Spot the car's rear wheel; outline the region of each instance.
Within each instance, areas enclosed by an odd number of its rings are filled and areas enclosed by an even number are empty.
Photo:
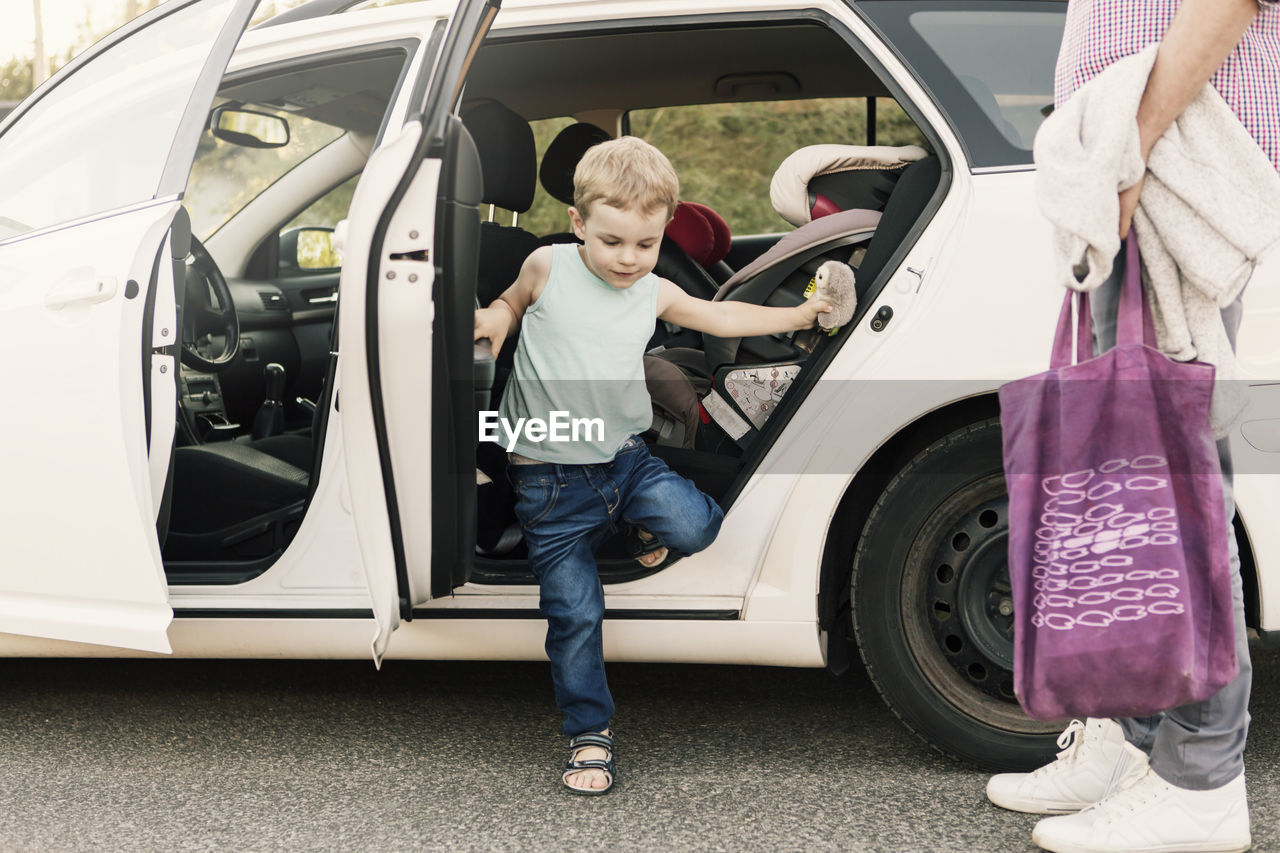
[[[1028,769],[1051,759],[1058,725],[1033,721],[1022,712],[1013,693],[1013,608],[1007,566],[1008,502],[1002,470],[999,420],[992,419],[957,430],[932,444],[908,463],[889,484],[870,514],[854,558],[852,585],[854,629],[862,656],[873,681],[893,711],[914,731],[942,751],[992,769]]]

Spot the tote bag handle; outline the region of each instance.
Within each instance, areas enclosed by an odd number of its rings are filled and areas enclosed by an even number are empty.
[[[1117,346],[1127,344],[1144,344],[1153,348],[1157,347],[1152,312],[1143,294],[1140,257],[1136,238],[1131,235],[1125,242],[1126,258],[1124,280],[1122,284],[1117,317]],[[1080,363],[1092,357],[1092,326],[1089,293],[1068,290],[1064,298],[1050,359],[1050,367],[1056,369],[1071,365],[1072,335],[1071,325],[1072,305],[1076,304],[1077,322],[1075,341],[1075,363]]]

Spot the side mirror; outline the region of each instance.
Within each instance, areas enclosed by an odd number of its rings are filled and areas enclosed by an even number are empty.
[[[306,272],[335,271],[340,269],[341,262],[333,240],[334,229],[329,227],[303,226],[289,229],[279,234],[279,274],[283,276],[295,275]]]
[[[209,128],[214,137],[238,146],[254,148],[278,148],[287,145],[291,137],[288,123],[283,117],[263,112],[243,109],[229,105],[223,105],[214,109],[211,115]]]

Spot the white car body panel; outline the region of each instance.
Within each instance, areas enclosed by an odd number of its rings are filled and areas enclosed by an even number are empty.
[[[1261,630],[1280,631],[1280,527],[1273,522],[1280,517],[1280,345],[1280,259],[1274,259],[1258,267],[1244,293],[1245,312],[1237,343],[1237,358],[1241,373],[1250,384],[1250,402],[1238,431],[1232,434],[1232,451],[1235,468],[1234,488],[1240,519],[1246,531],[1258,573],[1259,619]]]
[[[342,342],[336,396],[341,401],[340,416],[347,479],[352,507],[358,508],[356,529],[377,627],[372,643],[375,660],[380,660],[399,621],[399,592],[395,575],[395,562],[383,474],[374,421],[364,327],[366,320],[366,279],[372,233],[418,144],[422,129],[418,122],[408,123],[394,140],[375,151],[356,189],[348,219],[350,223],[341,282],[343,308],[339,322],[339,338]],[[430,323],[423,334],[430,340]],[[426,366],[430,365],[430,349],[428,345]]]
[[[4,561],[0,566],[0,630],[60,639],[108,643],[155,651],[169,651],[165,630],[171,616],[155,528],[156,504],[146,447],[140,367],[146,288],[131,289],[126,282],[148,283],[159,250],[179,205],[172,199],[12,242],[0,250],[0,360],[6,365],[5,394],[40,407],[41,418],[5,417],[0,448],[0,472],[22,489],[5,489],[1,505],[6,529]],[[168,446],[163,446],[163,461],[167,470]]]
[[[817,625],[819,567],[836,508],[859,470],[885,442],[926,414],[1045,368],[1061,291],[1051,279],[1048,223],[1032,211],[1033,171],[966,171],[961,146],[940,112],[896,57],[845,4],[823,0],[712,2],[693,10],[678,2],[507,0],[494,30],[669,15],[821,10],[847,28],[885,66],[931,125],[954,165],[948,196],[875,303],[895,310],[884,332],[856,329],[726,515],[721,535],[711,547],[665,571],[606,588],[605,654],[611,660],[823,666],[827,641]],[[542,659],[545,623],[536,617],[537,587],[470,584],[418,608],[413,621],[401,624],[380,459],[374,438],[361,328],[370,234],[416,143],[417,124],[400,129],[408,109],[403,91],[388,120],[388,139],[374,152],[353,201],[344,267],[338,409],[331,408],[321,478],[300,529],[285,554],[263,575],[232,587],[172,586],[149,601],[177,610],[169,635],[176,656],[364,658],[373,644],[375,658]],[[246,33],[230,68],[234,71],[330,50],[403,38],[408,31],[423,39],[453,4],[437,3],[344,14],[341,28],[325,18]],[[389,395],[387,417],[395,464],[429,477],[428,448],[414,437],[430,417],[430,397],[421,367],[430,356],[430,318],[416,301],[396,306],[397,294],[380,290],[380,316],[403,324],[399,341],[381,352],[386,387],[421,386],[417,396]],[[1236,482],[1237,501],[1259,568],[1262,628],[1280,632],[1280,530],[1264,522],[1280,514],[1276,451],[1259,450],[1237,435],[1238,458],[1249,460]],[[1258,281],[1247,296],[1250,311],[1241,340],[1241,363],[1259,383],[1279,380],[1280,288]],[[425,161],[410,192],[418,203],[392,223],[399,241],[431,248],[439,161]],[[0,654],[115,656],[139,651],[5,636]],[[405,541],[415,601],[424,600],[431,536],[425,524]],[[432,265],[407,261],[384,267],[403,284],[412,273],[429,292]],[[663,619],[661,611],[737,612],[737,619]],[[358,163],[361,151],[335,155],[334,173]],[[222,261],[219,239],[239,246],[232,229],[209,241]],[[411,507],[412,517],[430,518],[429,490],[425,502]],[[249,253],[229,256],[229,270],[242,270]],[[144,447],[132,474],[147,478]],[[415,327],[427,333],[411,344],[404,333]],[[253,231],[254,219],[228,224]],[[269,616],[242,617],[244,611],[274,612]],[[408,74],[418,75],[421,50]],[[628,609],[646,618],[622,618]],[[1270,396],[1280,385],[1260,386]]]
[[[378,300],[380,378],[387,425],[390,460],[394,470],[411,605],[429,601],[431,562],[431,525],[419,521],[432,518],[431,455],[432,395],[423,380],[432,364],[434,305],[431,299],[437,265],[429,258],[435,244],[437,195],[441,169],[440,160],[427,159],[420,167],[389,223],[379,277]],[[389,259],[396,255],[407,255],[423,251],[429,260]]]

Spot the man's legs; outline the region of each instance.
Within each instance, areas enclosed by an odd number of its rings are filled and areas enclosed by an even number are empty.
[[[1238,551],[1231,522],[1234,515],[1231,460],[1226,440],[1218,445],[1222,465],[1239,674],[1212,698],[1147,717],[1118,721],[1126,741],[1120,761],[1142,762],[1142,748],[1150,751],[1150,767],[1110,788],[1095,807],[1076,814],[1042,819],[1033,830],[1032,841],[1049,851],[1168,851],[1201,850],[1244,851],[1250,847],[1249,819],[1243,772],[1243,750],[1249,722],[1247,707],[1251,682]],[[1108,280],[1090,295],[1096,352],[1104,352],[1115,345],[1116,316],[1125,263],[1122,251]],[[1241,315],[1240,301],[1223,311],[1223,320],[1233,347]]]
[[[1227,439],[1217,442],[1223,474],[1235,624],[1236,651],[1240,669],[1238,675],[1213,697],[1152,716],[1119,720],[1127,741],[1150,754],[1151,767],[1163,779],[1179,787],[1200,791],[1224,786],[1243,771],[1243,752],[1250,719],[1248,711],[1252,672],[1245,627],[1243,594],[1238,546],[1231,523],[1235,513],[1232,484],[1233,469]],[[1089,296],[1094,333],[1094,352],[1101,353],[1115,347],[1118,304],[1125,268],[1125,251],[1118,253],[1111,276]],[[1241,319],[1241,303],[1237,301],[1222,312],[1227,333],[1233,348]]]
[[[1150,756],[1150,765],[1160,778],[1180,788],[1198,791],[1221,788],[1242,774],[1243,750],[1249,722],[1248,703],[1251,681],[1238,547],[1230,524],[1234,514],[1231,460],[1227,440],[1218,443],[1223,474],[1237,649],[1240,671],[1236,678],[1210,699],[1152,716],[1117,720],[1089,720],[1083,728],[1069,734],[1071,742],[1056,761],[1032,774],[999,774],[988,783],[988,797],[998,805],[1022,811],[1058,812],[1084,808],[1111,788],[1124,787],[1106,780],[1128,779],[1147,770],[1142,755],[1122,749],[1125,740]],[[1110,278],[1089,294],[1096,354],[1115,346],[1118,302],[1125,266],[1125,252],[1118,253]],[[1233,347],[1242,312],[1239,300],[1222,313]]]

